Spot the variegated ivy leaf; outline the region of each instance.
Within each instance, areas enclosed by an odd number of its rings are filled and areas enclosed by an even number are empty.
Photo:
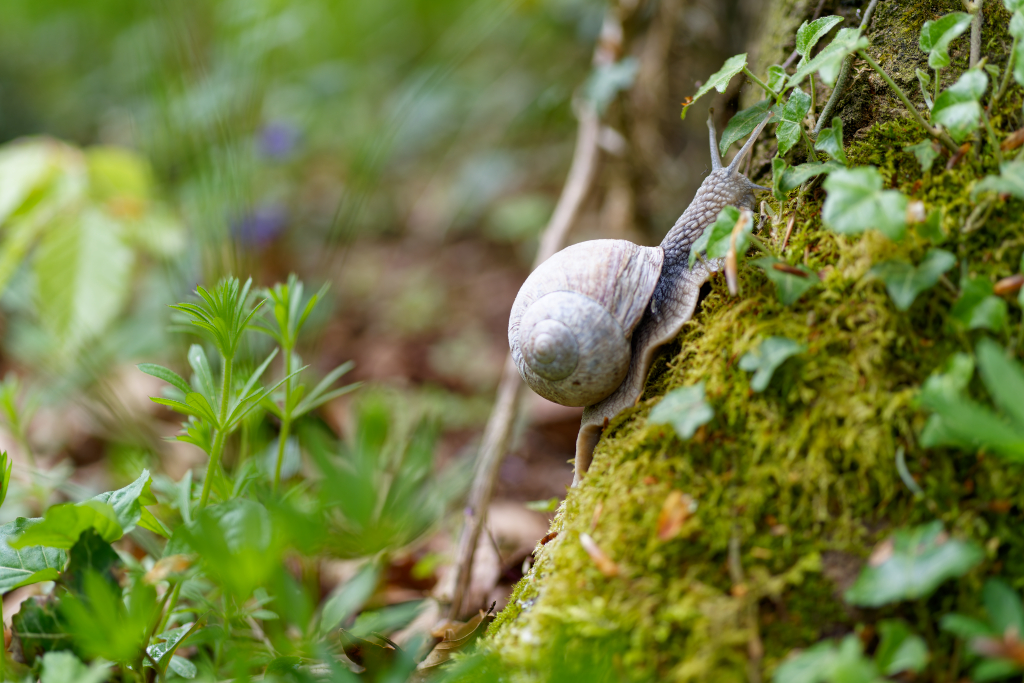
[[[919,41],[919,48],[929,55],[929,66],[934,69],[944,68],[950,66],[950,57],[948,53],[948,48],[951,41],[960,35],[969,27],[972,20],[972,16],[964,12],[955,12],[946,15],[937,20],[925,22],[921,30]]]
[[[862,36],[859,29],[844,28],[839,31],[834,39],[812,59],[801,64],[788,82],[787,87],[799,86],[803,79],[812,73],[818,72],[822,80],[830,86],[834,85],[835,80],[841,67],[843,60],[849,55],[870,45],[868,40]]]
[[[897,190],[883,190],[883,179],[878,170],[871,166],[843,169],[832,172],[823,184],[828,193],[822,209],[823,222],[832,230],[841,234],[858,234],[873,227],[894,240],[902,239],[906,225],[907,198]]]
[[[957,143],[961,142],[981,125],[982,107],[978,99],[985,93],[988,86],[988,75],[981,69],[972,69],[963,73],[956,83],[941,93],[936,100],[932,109],[932,120],[946,128],[950,135]]]
[[[798,88],[795,88],[785,106],[779,107],[778,105],[774,108],[779,119],[779,123],[776,129],[776,135],[778,142],[778,153],[783,156],[800,140],[802,133],[803,120],[809,110],[811,102],[810,96]]]
[[[732,78],[744,70],[747,64],[747,54],[743,53],[732,57],[727,60],[721,69],[710,77],[692,98],[685,103],[682,110],[681,118],[685,119],[688,108],[701,97],[713,88],[720,93],[724,92]]]
[[[934,160],[940,155],[934,144],[931,140],[925,140],[917,144],[905,147],[902,150],[913,153],[921,167],[922,171],[926,173],[931,170]]]
[[[771,105],[771,100],[765,99],[750,107],[735,114],[730,120],[722,134],[719,143],[720,153],[724,156],[731,145],[749,135],[763,119]]]
[[[823,37],[835,26],[843,21],[842,17],[834,16],[822,17],[813,21],[805,21],[797,31],[795,49],[802,57],[801,62],[806,60],[817,43]]]
[[[843,137],[842,120],[838,117],[834,117],[832,121],[832,127],[821,130],[815,143],[815,150],[826,152],[833,159],[845,165],[848,164],[843,145]]]

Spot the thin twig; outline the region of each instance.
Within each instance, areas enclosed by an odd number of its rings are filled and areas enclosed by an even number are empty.
[[[506,453],[517,414],[523,383],[513,359],[508,355],[497,391],[497,397],[483,434],[477,467],[469,498],[456,556],[454,585],[449,608],[449,618],[456,619],[461,615],[470,580],[473,560],[493,492],[500,465]],[[534,269],[562,248],[596,176],[599,154],[600,121],[593,105],[588,102],[580,104],[577,114],[580,122],[572,164],[557,206],[541,237]],[[599,42],[594,59],[607,48]]]
[[[849,55],[843,62],[832,92],[818,119],[814,129],[815,139],[827,122],[831,120],[832,114],[847,83],[852,65],[853,55]],[[866,9],[859,28],[863,32],[868,28],[878,0],[872,0]]]

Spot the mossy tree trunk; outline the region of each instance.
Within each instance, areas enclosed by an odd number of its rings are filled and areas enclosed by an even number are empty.
[[[535,564],[492,629],[486,646],[512,671],[573,670],[575,675],[610,674],[613,680],[730,681],[767,680],[790,651],[858,629],[869,652],[874,646],[874,625],[884,618],[902,617],[930,643],[932,662],[918,680],[959,680],[955,640],[939,631],[935,616],[954,610],[971,611],[985,576],[1024,577],[1024,500],[1019,469],[978,453],[920,448],[918,437],[928,415],[915,405],[915,394],[929,374],[956,352],[971,352],[978,337],[988,334],[1008,346],[1019,345],[1020,310],[1011,305],[1010,323],[1002,334],[963,330],[949,323],[959,273],[951,270],[948,283],[923,293],[906,313],[897,311],[881,283],[865,277],[872,263],[898,256],[919,263],[928,245],[919,240],[890,241],[874,232],[848,239],[822,228],[822,189],[811,189],[798,198],[796,191],[783,203],[764,197],[783,218],[775,228],[767,223],[762,237],[783,259],[818,270],[823,282],[791,306],[783,306],[759,269],[740,267],[740,296],[730,298],[723,278],[714,278],[696,316],[655,365],[640,403],[607,426],[583,485],[570,491],[552,527],[558,537],[537,550]],[[1019,201],[999,201],[981,229],[964,234],[973,181],[998,169],[989,149],[975,147],[948,170],[943,156],[927,174],[904,148],[926,138],[882,80],[858,60],[839,106],[850,163],[877,165],[889,186],[944,212],[942,247],[956,254],[965,273],[995,279],[1016,273],[1024,244]],[[986,549],[987,561],[959,582],[948,582],[927,601],[877,610],[854,610],[842,598],[874,548],[893,528],[940,519],[951,534],[976,540]],[[914,71],[928,66],[917,44],[922,22],[963,8],[959,0],[882,1],[870,26],[871,54],[917,103],[921,100]],[[656,107],[675,115],[677,102],[719,65],[702,64],[699,74],[678,60],[681,52],[662,46],[663,74],[687,72],[686,85],[672,79],[659,100],[634,90],[621,118],[635,151],[657,149],[659,140],[676,139],[679,121],[661,120],[653,137],[650,108],[638,113],[630,106]],[[817,1],[764,1],[749,48],[755,73],[784,59],[792,49],[796,27],[816,10]],[[647,425],[646,416],[666,391],[703,381],[716,418],[684,442],[667,427]],[[807,351],[780,367],[764,393],[753,393],[737,359],[771,334],[805,343]],[[981,54],[1000,67],[1007,62],[1009,16],[998,0],[987,0]],[[1013,85],[991,120],[1000,137],[1021,126],[1021,89]],[[677,530],[658,521],[674,490],[692,498],[694,509]],[[690,3],[665,1],[654,21],[668,21],[675,42]],[[968,66],[969,36],[952,43],[953,65],[942,72],[947,86]],[[845,27],[858,24],[861,2],[826,0],[822,13],[846,16]],[[586,533],[618,567],[617,576],[602,572],[580,541]],[[770,186],[771,143],[760,144],[751,178]],[[924,495],[916,498],[898,474],[894,456],[900,447]],[[641,185],[661,172],[648,155],[632,159]],[[735,82],[717,106],[734,109],[752,87],[737,91]],[[783,221],[792,214],[797,220],[783,253]],[[706,147],[685,163],[707,167]],[[643,225],[659,212],[638,210],[636,222]],[[819,81],[817,111],[830,93]]]

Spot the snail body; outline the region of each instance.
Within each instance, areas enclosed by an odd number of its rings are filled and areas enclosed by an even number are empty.
[[[766,190],[741,175],[737,168],[770,118],[766,116],[727,168],[721,165],[713,122],[708,121],[713,169],[683,213],[658,247],[643,247],[624,240],[591,240],[565,248],[540,265],[525,281],[513,305],[508,329],[511,354],[525,382],[538,394],[561,405],[585,407],[576,449],[574,485],[587,470],[601,432],[610,419],[638,401],[656,350],[675,337],[695,310],[701,286],[712,272],[722,269],[722,259],[701,259],[689,266],[690,247],[726,205],[753,208],[755,190]]]

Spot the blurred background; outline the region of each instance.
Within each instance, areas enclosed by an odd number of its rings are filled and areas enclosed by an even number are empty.
[[[148,400],[163,384],[134,368],[144,360],[180,369],[192,337],[179,332],[167,306],[231,273],[264,288],[297,273],[311,291],[328,282],[328,298],[308,324],[298,352],[319,374],[351,359],[362,388],[323,407],[314,420],[339,437],[352,430],[353,404],[378,397],[406,424],[427,417],[440,424],[436,461],[469,470],[507,350],[507,315],[561,190],[572,155],[577,125],[573,102],[586,97],[600,106],[603,122],[601,174],[570,240],[613,236],[655,245],[688,203],[709,165],[703,110],[680,123],[679,103],[744,44],[754,1],[624,0],[610,6],[599,0],[37,0],[0,3],[0,297],[1,445],[15,456],[15,485],[0,518],[39,514],[46,504],[83,497],[129,483],[146,466],[170,483],[206,461],[199,449],[166,438],[179,433],[179,419]],[[523,505],[564,496],[580,413],[529,396],[502,472],[479,593],[501,600],[547,527],[548,515]],[[447,559],[460,517],[457,513],[395,563],[396,590],[428,591]],[[594,69],[591,58],[607,11],[616,13],[623,30],[617,62]],[[720,130],[740,98],[739,85],[715,100]],[[291,474],[303,467],[304,453],[294,454]]]

